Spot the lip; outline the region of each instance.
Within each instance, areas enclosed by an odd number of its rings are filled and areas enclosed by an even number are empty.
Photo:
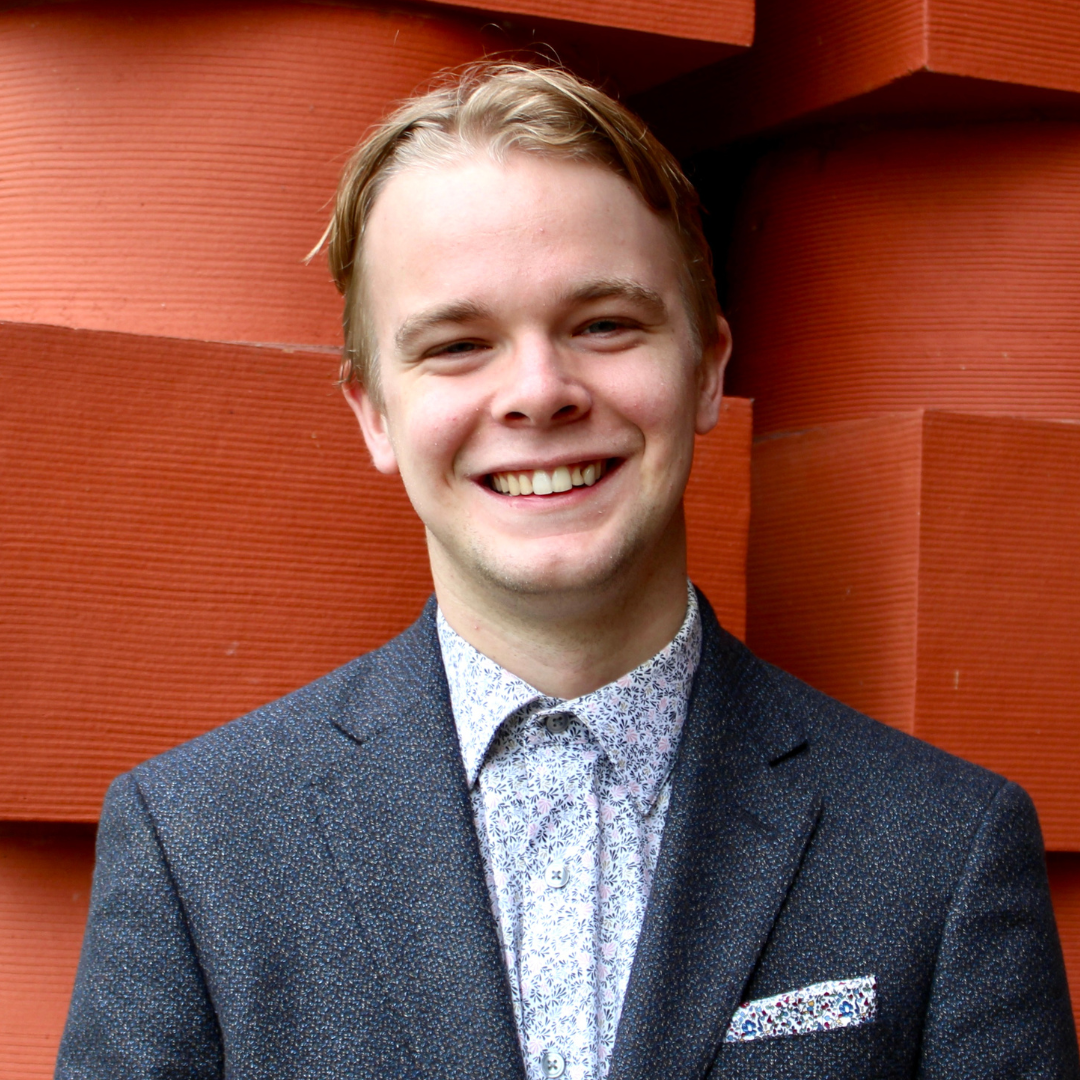
[[[603,452],[586,453],[574,455],[563,455],[557,458],[532,458],[519,464],[511,463],[502,463],[492,468],[474,473],[470,478],[479,484],[486,484],[487,478],[497,473],[545,471],[551,472],[560,467],[568,467],[589,462],[604,461],[609,469],[626,457]]]

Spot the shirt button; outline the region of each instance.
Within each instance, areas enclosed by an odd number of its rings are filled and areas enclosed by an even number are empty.
[[[561,889],[568,883],[568,873],[564,863],[560,862],[553,862],[546,867],[545,876],[545,881],[548,886],[553,889]],[[557,1073],[551,1075],[560,1075]]]
[[[570,718],[565,715],[559,715],[557,714],[546,717],[545,724],[550,733],[555,734],[562,734],[567,731],[570,723]]]
[[[545,1078],[556,1078],[562,1076],[565,1068],[565,1060],[562,1055],[555,1051],[550,1049],[545,1051],[541,1057],[541,1069]]]

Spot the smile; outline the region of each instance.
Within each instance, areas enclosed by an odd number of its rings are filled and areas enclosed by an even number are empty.
[[[607,462],[602,459],[568,465],[559,466],[551,470],[537,469],[529,471],[496,472],[488,475],[489,485],[496,491],[509,496],[530,495],[545,496],[565,492],[575,487],[592,486],[607,472]]]

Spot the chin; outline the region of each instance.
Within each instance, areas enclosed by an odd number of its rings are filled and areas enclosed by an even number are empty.
[[[574,551],[569,544],[550,550],[527,554],[522,551],[520,558],[496,558],[490,551],[472,550],[467,560],[474,575],[505,591],[524,596],[577,596],[594,595],[623,578],[638,561],[644,547],[640,537],[627,537],[622,544],[615,546],[604,545],[602,550]]]

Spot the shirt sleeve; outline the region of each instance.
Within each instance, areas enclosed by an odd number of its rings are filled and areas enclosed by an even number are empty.
[[[1075,1031],[1061,950],[1049,895],[1042,840],[1035,809],[1028,795],[1013,782],[1003,784],[985,813],[954,895],[938,956],[927,1015],[921,1057],[920,1080],[1020,1080],[1076,1080],[1080,1075]]]
[[[209,1080],[223,1076],[220,1031],[177,892],[149,814],[131,773],[114,781],[106,797],[98,833],[97,858],[88,921],[68,1019],[57,1062],[56,1080]]]

